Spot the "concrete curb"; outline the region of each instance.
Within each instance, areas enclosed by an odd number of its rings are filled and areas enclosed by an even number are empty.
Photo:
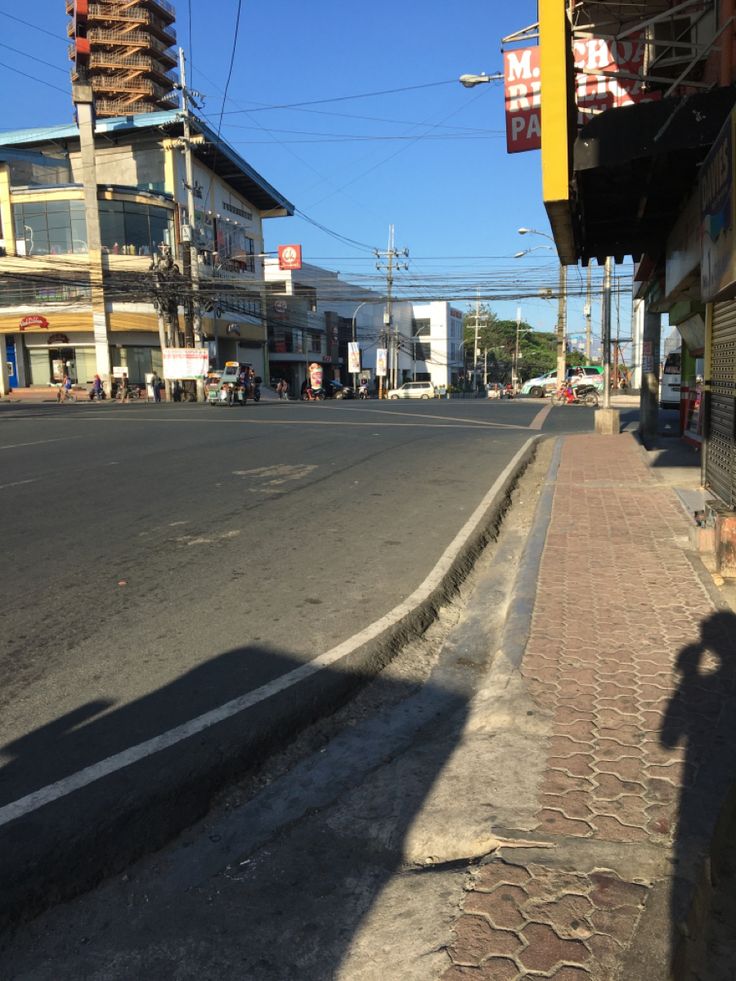
[[[408,639],[422,633],[434,619],[439,608],[452,597],[495,532],[510,501],[510,493],[532,459],[541,435],[531,437],[513,458],[422,585],[387,615],[344,643],[257,690],[247,694],[171,732],[56,782],[0,809],[0,880],[5,884],[0,897],[0,928],[33,916],[41,910],[92,887],[104,877],[121,870],[145,852],[153,851],[206,813],[214,794],[228,781],[253,770],[265,757],[283,747],[300,728],[337,709],[354,691],[381,670]]]

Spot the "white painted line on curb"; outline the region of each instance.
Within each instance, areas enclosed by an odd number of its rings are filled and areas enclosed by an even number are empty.
[[[467,540],[473,533],[495,497],[530,445],[537,437],[530,437],[514,456],[444,552],[428,576],[410,596],[382,617],[345,641],[309,662],[258,688],[161,734],[87,767],[54,783],[48,785],[0,808],[0,827],[110,775],[220,723],[330,666],[378,636],[396,623],[427,599],[441,583]]]

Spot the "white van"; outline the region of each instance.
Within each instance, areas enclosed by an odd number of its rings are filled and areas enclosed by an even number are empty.
[[[435,389],[431,381],[413,381],[411,382],[406,382],[397,388],[388,390],[387,394],[387,398],[391,399],[408,398],[431,399],[436,397]]]
[[[669,352],[666,356],[660,385],[659,404],[662,409],[679,409],[680,405],[681,379],[681,350]]]

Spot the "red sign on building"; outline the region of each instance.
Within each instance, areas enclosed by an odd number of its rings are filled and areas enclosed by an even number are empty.
[[[40,315],[31,315],[21,318],[19,325],[20,332],[30,329],[48,329],[50,325],[47,319]]]
[[[541,148],[540,103],[540,59],[539,46],[522,49],[511,50],[504,52],[504,74],[507,144],[507,153],[513,153]]]
[[[280,270],[300,270],[302,267],[302,252],[301,245],[283,245],[278,247],[279,266]]]
[[[582,126],[596,114],[606,110],[660,98],[660,93],[644,90],[642,77],[645,48],[643,41],[639,36],[617,41],[598,38],[584,38],[573,42],[573,57],[575,73],[575,97],[578,108],[578,125]],[[504,57],[507,152],[512,153],[541,148],[541,83],[539,46],[506,51]]]

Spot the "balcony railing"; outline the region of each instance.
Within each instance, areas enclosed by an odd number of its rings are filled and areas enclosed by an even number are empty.
[[[152,31],[157,33],[161,39],[171,45],[176,43],[176,31],[174,27],[167,24],[148,10],[141,7],[130,7],[104,6],[100,4],[90,4],[89,9],[90,21],[98,20],[126,24],[145,25]],[[73,33],[74,25],[71,21],[67,27],[70,37]]]

